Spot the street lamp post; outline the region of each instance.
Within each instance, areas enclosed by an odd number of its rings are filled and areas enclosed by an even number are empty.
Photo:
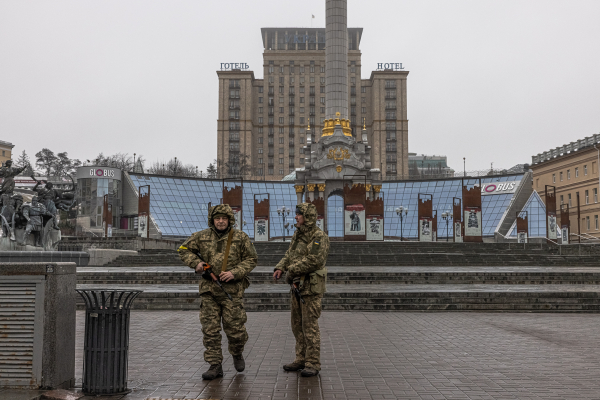
[[[278,215],[282,216],[283,236],[283,240],[285,243],[285,233],[286,229],[289,229],[289,223],[288,225],[285,221],[286,214],[288,217],[290,213],[290,209],[284,206],[281,207],[277,209]]]
[[[452,214],[448,212],[443,212],[442,215],[443,220],[445,220],[446,224],[447,231],[446,240],[448,243],[449,239],[449,230],[448,225],[449,227],[449,223],[453,218],[453,214]]]
[[[403,218],[408,212],[408,207],[401,206],[395,209],[398,216],[400,217],[401,221],[401,241],[403,241]]]

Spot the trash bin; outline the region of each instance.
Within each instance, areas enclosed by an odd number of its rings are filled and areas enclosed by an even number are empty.
[[[128,354],[130,309],[134,299],[143,291],[133,290],[76,289],[85,301],[86,308],[84,346],[84,357],[82,390],[84,394],[105,395],[128,393],[127,384]]]

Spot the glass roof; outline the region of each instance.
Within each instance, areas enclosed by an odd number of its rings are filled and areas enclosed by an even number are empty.
[[[181,236],[186,237],[197,231],[208,228],[208,203],[219,204],[222,197],[222,181],[215,179],[201,179],[133,174],[129,174],[136,187],[147,185],[151,185],[151,198],[150,203],[151,213],[165,237]],[[400,236],[400,219],[394,211],[398,206],[408,207],[409,211],[404,219],[403,230],[404,237],[417,238],[417,193],[433,194],[433,208],[438,211],[438,239],[446,238],[446,226],[441,217],[442,212],[452,210],[452,197],[462,197],[460,178],[443,180],[385,182],[382,187],[385,209],[385,236]],[[242,219],[248,223],[242,228],[250,237],[254,238],[254,208],[253,204],[254,194],[270,193],[270,223],[271,237],[282,236],[284,222],[294,223],[293,211],[284,219],[277,214],[277,207],[285,206],[294,211],[297,200],[293,181],[243,181],[244,205]],[[482,196],[483,236],[493,236],[494,231],[511,200],[512,194]],[[328,224],[329,236],[343,236],[342,198],[338,196],[331,196],[327,202]],[[482,183],[509,181],[519,181],[523,175],[511,175],[499,177],[482,178]],[[286,231],[286,236],[292,234],[294,230]],[[227,181],[228,188],[234,181]],[[452,228],[450,224],[449,231],[451,237]]]
[[[521,211],[527,211],[528,233],[528,237],[546,237],[546,210],[545,205],[537,192],[534,190]],[[516,238],[516,220],[514,221],[508,232],[507,237],[512,237]]]

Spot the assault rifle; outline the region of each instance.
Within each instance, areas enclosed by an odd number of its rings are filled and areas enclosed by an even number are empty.
[[[292,283],[291,286],[292,289],[298,301],[305,303],[305,302],[301,295],[298,287],[296,283]]]
[[[207,263],[204,260],[200,254],[190,249],[189,249],[192,253],[196,255],[201,261],[205,263],[204,267],[203,268],[203,275],[205,274],[209,275],[212,279],[223,291],[232,302],[233,300],[231,296],[224,288],[221,283],[219,279],[214,272],[211,266]],[[197,270],[195,274],[198,274]]]

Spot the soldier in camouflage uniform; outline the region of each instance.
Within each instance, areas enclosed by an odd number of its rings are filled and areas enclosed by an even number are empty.
[[[304,303],[300,302],[291,289],[291,324],[293,333],[296,339],[296,355],[293,363],[284,365],[283,369],[287,371],[295,371],[302,370],[301,376],[308,377],[317,375],[321,369],[320,358],[320,334],[318,322],[321,312],[321,304],[326,282],[327,272],[325,266],[330,246],[328,236],[316,225],[317,213],[315,206],[309,203],[303,203],[296,206],[296,213],[297,229],[292,238],[290,246],[282,260],[275,266],[274,278],[278,280],[285,271],[287,284],[297,284]]]
[[[223,290],[212,280],[208,274],[204,274],[199,286],[201,301],[200,320],[202,325],[203,341],[205,348],[204,358],[210,365],[209,370],[202,375],[204,379],[214,379],[223,375],[222,363],[223,357],[221,347],[221,321],[229,343],[229,352],[233,355],[235,369],[240,372],[245,369],[245,362],[242,355],[248,336],[244,325],[247,319],[243,303],[243,293],[249,285],[248,275],[257,265],[257,253],[247,234],[234,228],[235,218],[230,205],[222,204],[210,208],[208,219],[209,228],[195,233],[185,241],[178,251],[182,261],[197,272],[202,272],[206,263],[212,267],[222,284]],[[230,246],[226,263],[224,260],[228,245],[230,240]],[[234,299],[230,301],[223,289]],[[195,253],[201,255],[203,262]]]

